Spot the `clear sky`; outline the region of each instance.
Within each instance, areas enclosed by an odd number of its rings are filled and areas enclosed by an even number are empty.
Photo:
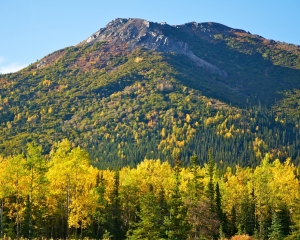
[[[74,45],[87,38],[115,18],[141,18],[156,22],[166,22],[171,25],[184,23],[193,21],[198,22],[217,22],[233,28],[239,28],[262,36],[266,38],[300,45],[300,0],[0,0],[0,73],[4,73],[16,71],[30,64],[54,51],[65,47]]]

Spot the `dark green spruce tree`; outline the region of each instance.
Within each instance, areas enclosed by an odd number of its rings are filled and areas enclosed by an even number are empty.
[[[190,183],[189,184],[189,197],[192,202],[196,202],[199,201],[202,196],[203,192],[203,185],[198,181],[203,177],[198,174],[199,165],[198,164],[198,157],[195,155],[193,155],[190,159],[190,172],[192,173],[193,177]]]
[[[228,219],[228,236],[234,236],[237,232],[237,215],[235,206],[233,206],[231,210],[230,219],[229,221]]]
[[[108,226],[108,231],[113,235],[113,239],[117,240],[124,239],[125,235],[124,230],[122,226],[122,211],[120,202],[119,189],[119,177],[119,171],[115,171],[114,180],[114,186],[113,191],[111,197],[111,203],[109,207]]]
[[[165,196],[165,192],[163,188],[161,186],[161,190],[160,188],[158,199],[160,212],[159,219],[159,225],[160,225],[163,232],[162,236],[166,237],[166,231],[164,223],[165,218],[167,215],[168,207]]]
[[[278,209],[278,210],[277,214],[282,227],[282,234],[285,236],[289,235],[291,231],[291,226],[292,224],[291,219],[291,215],[290,210],[289,210],[287,205],[285,204],[281,204]]]
[[[284,238],[283,234],[282,227],[280,220],[277,213],[274,211],[272,215],[272,223],[270,228],[269,229],[269,240],[283,240]]]
[[[153,190],[153,185],[149,185],[149,190],[147,194],[141,197],[140,202],[140,211],[138,214],[140,221],[134,224],[134,230],[128,232],[128,239],[145,239],[149,240],[154,239],[161,239],[165,238],[165,229],[161,222],[161,211],[160,204]]]
[[[227,215],[223,212],[222,205],[222,199],[220,191],[218,182],[216,183],[215,192],[215,202],[214,207],[215,205],[215,211],[219,219],[220,223],[220,234],[224,233],[227,237],[228,233]]]
[[[239,226],[241,233],[247,234],[251,236],[254,234],[255,228],[256,219],[255,216],[255,208],[254,195],[254,191],[252,191],[251,195],[245,194],[245,196],[242,202],[241,207],[241,213],[239,214],[239,218],[240,226]]]
[[[214,175],[215,167],[215,163],[213,159],[212,152],[212,148],[209,148],[208,155],[208,169],[209,181],[207,189],[207,196],[209,200],[210,206],[211,211],[214,211],[214,196],[215,192],[213,179]]]
[[[100,175],[98,172],[96,179],[96,183],[95,190],[98,196],[97,203],[96,212],[95,210],[93,225],[93,231],[94,235],[97,239],[105,233],[105,227],[107,215],[106,209],[107,205],[107,202],[104,196],[106,191],[105,186],[103,175],[102,172]]]
[[[188,233],[190,229],[190,225],[187,219],[187,209],[182,199],[181,193],[179,188],[180,182],[180,168],[182,163],[179,158],[179,153],[175,158],[175,164],[174,168],[175,174],[175,186],[172,191],[171,195],[168,202],[168,216],[165,217],[164,223],[166,227],[166,234],[168,239],[179,240],[185,239],[188,237]]]

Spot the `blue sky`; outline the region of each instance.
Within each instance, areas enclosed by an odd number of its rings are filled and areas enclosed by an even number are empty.
[[[88,37],[114,19],[119,17],[130,18],[141,18],[156,22],[166,22],[172,25],[194,21],[199,22],[217,22],[235,28],[243,29],[254,34],[258,34],[266,38],[300,45],[300,0],[199,0],[153,0],[149,1],[143,0],[0,0],[0,73],[4,73],[16,71],[56,50],[69,46],[75,45]]]

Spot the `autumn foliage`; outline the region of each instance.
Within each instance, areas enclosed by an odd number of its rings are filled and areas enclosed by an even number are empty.
[[[294,236],[299,232],[300,226],[299,180],[298,169],[288,158],[283,164],[278,160],[271,162],[268,153],[257,168],[229,167],[221,173],[213,159],[213,151],[210,150],[208,163],[199,167],[197,156],[192,156],[189,166],[183,167],[178,154],[173,168],[168,162],[157,160],[145,160],[134,168],[125,167],[119,170],[100,170],[92,166],[88,155],[83,149],[73,146],[67,139],[55,145],[49,155],[43,156],[41,148],[30,144],[24,154],[0,159],[1,237],[24,238],[44,237],[49,238],[62,238],[81,237],[115,239],[195,239],[202,238],[253,239],[277,235],[284,236]]]

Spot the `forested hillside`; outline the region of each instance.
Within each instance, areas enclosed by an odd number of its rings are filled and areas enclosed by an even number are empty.
[[[299,163],[299,109],[300,69],[300,50],[299,46],[269,40],[242,30],[234,29],[215,23],[191,23],[175,26],[150,22],[139,19],[116,19],[76,46],[56,51],[17,73],[0,75],[0,149],[3,156],[22,153],[25,149],[26,144],[31,142],[43,145],[43,154],[48,154],[55,142],[68,138],[74,146],[80,146],[89,152],[93,165],[100,168],[130,166],[135,166],[145,158],[159,158],[167,160],[173,165],[173,153],[179,150],[186,165],[193,154],[197,154],[202,163],[208,159],[207,151],[210,147],[214,148],[216,161],[224,168],[229,165],[254,166],[259,164],[265,153],[269,153],[272,160],[290,157],[294,163]]]
[[[88,154],[79,147],[73,148],[67,139],[55,145],[49,155],[43,155],[41,147],[29,144],[23,154],[0,159],[0,238],[41,238],[64,239],[69,238],[114,239],[214,239],[234,236],[237,239],[298,239],[300,233],[299,168],[292,164],[289,158],[283,162],[270,160],[270,155],[266,154],[261,162],[255,167],[242,167],[238,165],[221,169],[216,165],[213,148],[208,150],[209,160],[204,164],[199,164],[200,160],[196,155],[192,156],[187,166],[183,167],[181,158],[176,153],[173,167],[164,159],[151,159],[142,161],[135,168],[125,167],[118,170],[100,170],[92,166]]]

